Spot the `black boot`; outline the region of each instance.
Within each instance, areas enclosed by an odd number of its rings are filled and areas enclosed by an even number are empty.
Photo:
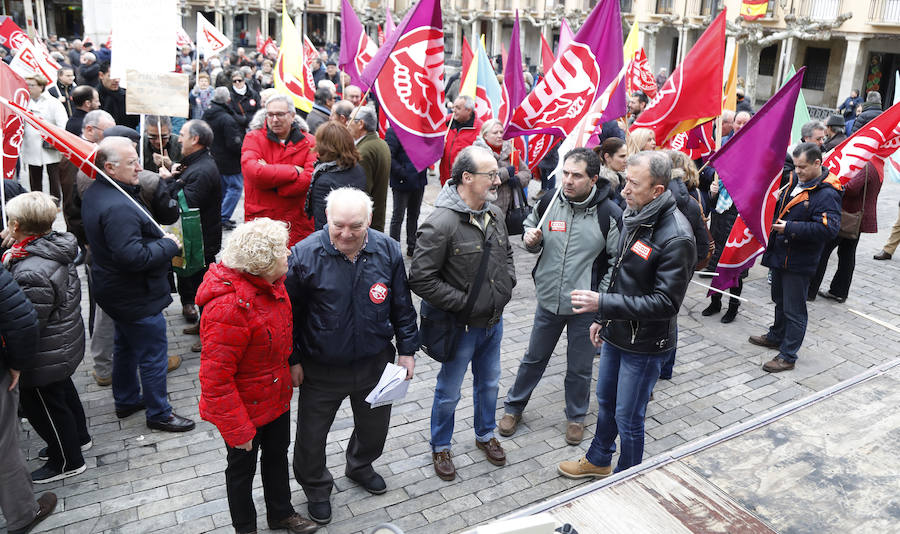
[[[713,315],[717,313],[721,310],[721,305],[722,297],[718,294],[714,294],[711,298],[711,302],[708,307],[704,309],[701,313],[702,316],[709,316]]]
[[[720,321],[723,323],[731,323],[735,318],[740,304],[739,300],[734,298],[730,298],[728,308],[726,312],[723,316]]]

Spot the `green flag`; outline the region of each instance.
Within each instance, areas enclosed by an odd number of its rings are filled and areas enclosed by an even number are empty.
[[[803,125],[811,120],[802,90],[798,94],[793,120],[791,135],[791,143],[798,143],[801,139],[801,130]],[[796,72],[792,64],[783,82],[783,85],[794,76]]]

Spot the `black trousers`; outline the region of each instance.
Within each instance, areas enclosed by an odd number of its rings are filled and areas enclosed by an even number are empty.
[[[349,396],[354,420],[354,429],[350,438],[346,454],[346,475],[359,479],[366,479],[374,474],[372,463],[382,454],[390,423],[391,404],[372,409],[364,399],[377,384],[387,362],[393,360],[393,349],[389,353],[358,362],[351,366],[325,366],[313,363],[303,363],[304,381],[300,388],[298,422],[294,447],[293,470],[310,503],[328,501],[333,485],[333,477],[327,468],[325,451],[327,436],[341,403]]]
[[[215,260],[212,262],[207,261],[207,265],[195,273],[187,277],[177,276],[177,288],[180,299],[183,306],[190,305],[194,305],[196,294],[208,269],[208,265],[215,262]]]
[[[826,244],[819,261],[817,269],[810,282],[808,294],[810,298],[815,297],[822,283],[832,251],[837,247],[838,266],[830,285],[829,292],[838,297],[847,298],[852,280],[853,273],[855,269],[855,257],[859,239],[851,239],[839,237]]]
[[[261,450],[261,474],[268,521],[273,523],[291,516],[294,512],[291,501],[287,460],[287,451],[290,441],[290,410],[271,422],[258,428],[250,451],[227,446],[227,466],[225,472],[227,497],[233,525],[237,533],[248,533],[257,531],[257,516],[252,495],[252,485],[256,470],[257,456]]]
[[[401,227],[405,214],[406,220],[407,251],[411,251],[415,248],[417,225],[424,193],[424,189],[412,191],[402,191],[392,190],[393,202],[393,210],[390,225],[390,236],[396,241],[400,242]]]
[[[61,189],[59,167],[59,163],[51,163],[46,165],[49,184],[49,194],[55,197],[61,201],[63,201]],[[44,167],[28,165],[30,188],[31,192],[42,192],[43,173]]]
[[[31,425],[48,446],[48,466],[59,472],[65,472],[81,467],[84,463],[80,445],[92,440],[87,428],[83,407],[75,387],[70,377],[44,386],[34,387],[22,387],[20,401],[25,414]]]
[[[730,294],[737,296],[741,295],[743,287],[743,282],[741,277],[738,277],[738,284],[728,290]],[[711,296],[711,301],[721,303],[723,296],[721,293],[714,292]],[[729,298],[729,306],[733,306],[738,307],[740,302],[738,299]]]

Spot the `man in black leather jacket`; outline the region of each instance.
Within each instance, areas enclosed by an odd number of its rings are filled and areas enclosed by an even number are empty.
[[[644,443],[644,418],[648,401],[664,361],[677,347],[677,316],[697,259],[695,242],[690,224],[678,209],[673,195],[667,188],[672,169],[670,160],[662,153],[641,152],[628,158],[626,185],[623,191],[628,208],[623,212],[623,231],[618,259],[607,292],[603,294],[582,290],[572,291],[573,308],[580,313],[596,311],[596,316],[590,330],[591,341],[602,349],[598,367],[598,421],[593,440],[586,456],[577,461],[561,462],[558,467],[560,474],[570,478],[606,477],[614,471],[611,464],[617,433],[622,444],[615,472],[619,472],[641,463]]]

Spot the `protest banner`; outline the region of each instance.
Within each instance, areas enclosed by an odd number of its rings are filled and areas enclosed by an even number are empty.
[[[187,118],[189,113],[188,99],[189,75],[185,73],[147,73],[129,69],[125,72],[130,83],[126,96],[126,113],[133,114],[151,114],[167,116],[183,117]]]

